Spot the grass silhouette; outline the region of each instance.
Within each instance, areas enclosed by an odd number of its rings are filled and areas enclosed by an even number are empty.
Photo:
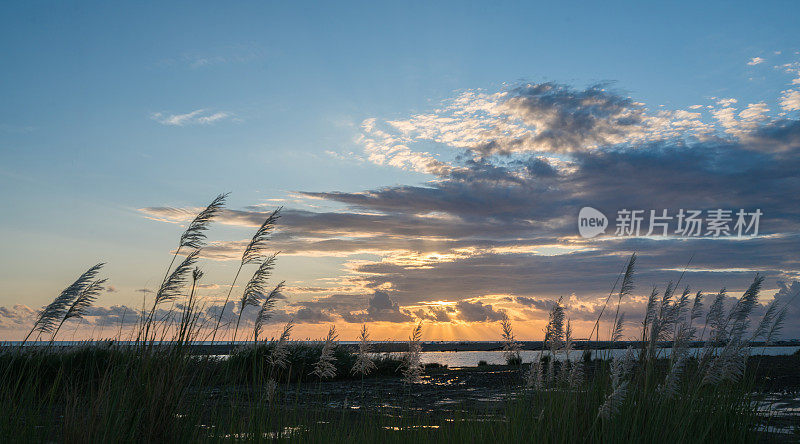
[[[371,354],[366,324],[357,349],[337,346],[336,329],[332,326],[325,341],[291,341],[292,322],[287,323],[279,339],[259,340],[261,330],[268,319],[284,282],[268,286],[277,253],[267,254],[267,242],[279,215],[279,209],[269,215],[246,248],[227,296],[230,300],[236,280],[245,265],[258,265],[241,296],[233,334],[234,340],[246,306],[260,307],[250,345],[236,347],[227,359],[194,353],[192,346],[218,336],[227,299],[212,327],[199,323],[200,301],[196,291],[203,272],[196,266],[209,224],[222,210],[227,194],[221,194],[196,217],[183,234],[149,310],[140,312],[134,341],[120,337],[63,348],[52,342],[64,322],[84,315],[106,281],[98,277],[103,264],[94,265],[42,310],[22,345],[0,347],[0,442],[214,442],[275,440],[305,442],[521,442],[756,442],[766,424],[755,408],[753,372],[747,370],[748,351],[756,340],[767,344],[774,340],[785,319],[787,306],[770,305],[764,317],[752,329],[750,319],[764,278],[759,275],[729,310],[724,310],[725,289],[715,294],[704,315],[704,293],[676,292],[679,282],[650,292],[639,344],[613,360],[608,347],[620,340],[626,316],[619,310],[634,288],[636,255],[631,256],[618,281],[622,284],[608,296],[590,336],[595,338],[581,360],[569,360],[574,341],[568,312],[560,300],[551,309],[542,349],[532,363],[522,363],[510,319],[504,316],[500,323],[506,357],[519,383],[509,387],[500,415],[489,419],[479,408],[458,412],[451,419],[432,416],[408,403],[427,371],[420,361],[422,324],[415,325],[410,334],[407,351],[401,356]],[[299,398],[310,395],[302,387],[310,381],[321,387],[323,380],[361,379],[362,402],[364,378],[403,381],[405,389],[395,394],[398,410],[387,416],[379,404],[362,403],[355,409],[339,407],[308,408]],[[600,342],[601,318],[606,309],[615,310],[608,341]],[[161,316],[158,307],[181,300],[183,304]],[[688,344],[702,340],[703,348],[693,354]],[[673,351],[667,356],[663,347],[667,342]],[[27,342],[32,336],[50,341]],[[325,398],[321,388],[315,396]]]

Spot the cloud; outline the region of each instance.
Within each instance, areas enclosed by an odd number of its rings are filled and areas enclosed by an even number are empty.
[[[701,114],[678,110],[670,111],[662,109],[651,111],[644,104],[615,92],[609,83],[599,83],[580,90],[555,82],[521,85],[493,93],[476,90],[463,92],[432,112],[413,115],[405,119],[380,122],[373,118],[365,120],[362,140],[369,159],[378,164],[391,164],[395,158],[399,166],[439,176],[451,173],[459,168],[441,160],[439,154],[413,150],[414,145],[433,142],[440,145],[459,149],[472,156],[510,155],[516,153],[570,153],[596,149],[603,146],[687,137],[706,137],[715,131],[714,125],[701,120]],[[735,99],[723,102],[728,107]]]
[[[799,76],[792,80],[791,84],[795,85],[800,84],[800,62],[792,62],[777,67],[775,68],[783,69],[787,73],[797,76]]]
[[[110,327],[122,325],[126,326],[135,325],[139,320],[139,310],[134,308],[123,305],[114,305],[110,306],[93,306],[88,309],[84,317],[84,321],[90,325],[103,326],[108,326]],[[160,311],[161,316],[166,315],[166,311]]]
[[[138,310],[122,305],[113,305],[111,306],[93,306],[88,308],[83,318],[79,320],[71,320],[64,325],[64,329],[73,327],[79,323],[84,326],[103,326],[110,327],[122,325],[129,326],[135,324],[138,320]],[[38,315],[38,310],[22,304],[17,304],[11,307],[0,306],[0,329],[21,331],[26,332],[32,328]]]
[[[364,147],[368,160],[378,165],[385,165],[417,172],[433,174],[440,174],[449,171],[449,166],[438,160],[432,155],[426,152],[415,152],[405,145],[403,138],[394,136],[376,127],[375,119],[367,119],[362,124],[363,134],[358,140]]]
[[[737,103],[737,99],[733,98],[723,98],[717,100],[717,104],[723,107],[729,107]]]
[[[783,333],[783,337],[797,337],[800,333],[800,325],[798,325],[797,320],[800,319],[800,281],[787,282],[783,281],[778,282],[779,290],[774,294],[773,299],[777,301],[779,309],[786,307],[787,313]]]
[[[425,309],[420,308],[413,312],[416,317],[421,320],[436,322],[442,322],[446,323],[451,321],[451,315],[449,311],[445,308],[439,307],[429,307]]]
[[[334,321],[333,317],[329,314],[321,310],[316,310],[305,307],[307,308],[302,308],[295,312],[293,316],[294,320],[299,323],[328,323]]]
[[[723,107],[713,110],[711,113],[727,133],[739,137],[745,136],[758,128],[760,123],[769,118],[768,113],[770,110],[765,102],[752,103],[748,104],[743,110],[737,113],[737,109],[733,106],[737,101],[734,99],[721,99],[717,103]]]
[[[548,299],[540,299],[532,297],[516,297],[515,300],[518,304],[531,307],[543,311],[548,311],[552,309],[555,304],[555,301]]]
[[[491,305],[485,305],[479,301],[472,302],[464,301],[459,301],[456,305],[458,312],[458,319],[468,322],[474,322],[499,321],[504,316],[501,312],[494,310]]]
[[[608,85],[601,84],[592,86],[582,91],[555,84],[547,83],[520,87],[511,91],[509,96],[498,108],[510,116],[522,122],[533,131],[505,144],[491,141],[478,149],[484,153],[516,151],[520,146],[534,151],[564,152],[576,151],[600,145],[619,143],[627,137],[636,133],[645,125],[644,108],[641,104],[607,90]]]
[[[170,114],[159,112],[151,114],[151,118],[163,125],[170,126],[205,125],[208,125],[231,117],[231,114],[226,112],[214,112],[204,109],[198,109],[188,113],[182,114]]]
[[[753,57],[748,63],[746,64],[752,66],[757,65],[762,63],[766,60],[760,57]]]
[[[782,92],[782,95],[780,99],[780,104],[783,110],[787,111],[791,111],[800,110],[800,90],[787,90]]]
[[[502,309],[533,320],[542,320],[554,300],[569,293],[568,306],[575,320],[592,320],[630,252],[641,256],[634,296],[625,306],[630,318],[642,311],[643,299],[651,286],[677,279],[691,257],[692,261],[682,281],[699,290],[745,289],[757,271],[766,275],[769,291],[800,278],[796,252],[800,229],[800,212],[793,199],[800,191],[800,121],[775,114],[766,100],[740,104],[736,98],[715,98],[712,105],[652,112],[647,106],[602,84],[579,89],[553,83],[520,85],[499,92],[467,91],[428,112],[390,121],[370,119],[362,126],[365,154],[376,164],[425,172],[429,181],[352,191],[327,190],[299,192],[300,196],[334,205],[337,211],[286,208],[271,243],[275,250],[312,261],[321,255],[342,258],[342,274],[328,279],[324,285],[297,285],[297,294],[290,294],[279,316],[297,316],[314,322],[408,322],[416,318],[436,322],[483,322],[496,319]],[[630,238],[612,236],[618,210],[624,209],[665,210],[673,216],[681,209],[760,209],[763,213],[758,237],[742,239]],[[590,241],[577,236],[576,215],[586,205],[606,213],[612,226],[606,234]],[[223,210],[218,222],[255,229],[269,212],[253,208]],[[240,258],[246,239],[212,242],[204,251],[205,257],[223,260]],[[147,218],[185,224],[197,210],[150,206],[141,210]]]
[[[373,321],[400,322],[404,322],[412,320],[410,316],[401,312],[398,304],[390,299],[388,294],[382,291],[375,291],[374,295],[369,301],[369,305],[367,310],[368,320]]]
[[[355,290],[391,288],[391,297],[381,290],[368,297],[339,295],[294,304],[337,314],[350,323],[377,320],[404,322],[411,318],[404,308],[433,300],[460,301],[497,293],[514,295],[523,306],[527,297],[545,301],[569,291],[581,301],[593,301],[605,292],[627,255],[636,250],[643,256],[637,279],[649,286],[674,279],[694,251],[693,268],[685,280],[697,289],[744,288],[757,270],[773,278],[796,278],[799,272],[793,258],[800,222],[800,214],[787,195],[800,190],[797,176],[800,124],[794,120],[765,125],[742,141],[713,140],[693,143],[658,143],[574,153],[566,164],[531,156],[508,161],[466,160],[461,168],[426,186],[394,186],[353,193],[312,193],[316,197],[343,203],[350,209],[336,213],[287,210],[272,241],[274,248],[295,255],[353,255],[367,252],[381,256],[379,260],[353,261],[337,285]],[[597,242],[575,238],[575,215],[583,205],[592,205],[612,218],[620,208],[666,208],[674,215],[679,208],[760,208],[765,214],[761,231],[764,236],[747,240],[675,239],[671,241],[609,237]],[[220,222],[256,227],[267,213],[229,210],[220,215]],[[231,242],[228,257],[240,257],[243,242]],[[442,314],[416,310],[413,315],[426,319]],[[148,213],[167,216],[173,211],[148,209]]]
[[[0,306],[0,329],[30,329],[35,321],[37,313],[37,311],[23,304],[16,304],[11,307]]]
[[[401,310],[399,304],[392,300],[386,292],[382,291],[376,290],[369,299],[367,305],[366,310],[357,302],[339,307],[339,312],[345,321],[358,323],[369,322],[392,322],[399,323],[412,321],[413,317]],[[360,299],[364,300],[360,297],[356,297],[356,301]]]

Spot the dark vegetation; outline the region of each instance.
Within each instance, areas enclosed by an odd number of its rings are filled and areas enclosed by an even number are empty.
[[[533,362],[522,362],[509,318],[500,322],[507,365],[455,370],[420,362],[422,325],[416,325],[401,355],[373,355],[366,324],[357,349],[339,346],[333,326],[323,342],[290,342],[291,321],[277,340],[259,339],[284,284],[268,285],[276,255],[266,253],[266,242],[280,212],[270,214],[246,248],[226,298],[237,301],[233,326],[222,323],[225,311],[220,311],[211,327],[199,323],[197,285],[204,273],[196,266],[209,223],[222,208],[226,195],[220,195],[191,222],[181,237],[158,291],[140,314],[134,342],[120,343],[121,338],[64,349],[53,344],[62,325],[71,319],[80,319],[101,292],[105,280],[99,277],[102,263],[90,268],[41,311],[26,340],[38,340],[37,345],[4,346],[0,351],[0,442],[220,442],[241,441],[368,442],[746,442],[793,438],[799,422],[780,417],[769,410],[775,402],[758,391],[796,391],[798,356],[749,358],[755,344],[774,342],[786,317],[786,305],[770,304],[762,319],[752,324],[750,316],[758,300],[763,277],[758,276],[733,306],[727,307],[725,289],[710,295],[679,290],[680,281],[650,293],[640,333],[621,357],[611,358],[611,351],[623,342],[624,318],[620,302],[632,294],[636,256],[631,257],[606,301],[584,348],[583,359],[569,360],[576,344],[564,306],[558,301],[550,312],[541,348]],[[254,345],[236,349],[229,358],[193,353],[194,345],[216,337],[251,338]],[[240,272],[253,271],[240,297],[231,298]],[[613,314],[607,340],[600,341],[601,317]],[[245,307],[259,307],[253,322],[241,322]],[[163,306],[176,307],[165,317],[158,314]]]

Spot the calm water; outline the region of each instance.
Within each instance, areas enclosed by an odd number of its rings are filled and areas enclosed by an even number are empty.
[[[505,358],[502,351],[458,351],[456,352],[421,352],[421,359],[423,363],[437,363],[453,367],[470,367],[477,366],[480,360],[490,365],[505,364]],[[778,355],[788,355],[800,350],[799,346],[774,346],[776,347],[755,348],[750,351],[752,355],[760,354],[773,356]],[[539,351],[523,350],[521,354],[524,363],[531,362],[539,355]],[[621,357],[627,350],[621,349],[600,351],[606,356]],[[570,360],[576,360],[581,359],[583,351],[577,350],[570,353]],[[661,349],[662,356],[669,356],[672,349]],[[563,353],[558,353],[557,360],[563,360]],[[694,348],[691,353],[697,353],[700,349]]]
[[[421,353],[421,362],[426,363],[435,363],[446,365],[451,368],[466,367],[476,367],[481,360],[490,365],[496,365],[505,364],[506,360],[502,351],[426,351]],[[772,346],[768,347],[753,347],[750,355],[767,355],[772,356],[792,354],[800,350],[800,346]],[[541,351],[531,350],[524,350],[520,353],[524,363],[528,363],[540,356]],[[612,357],[620,357],[625,354],[625,349],[600,350],[600,356],[605,358]],[[78,341],[56,341],[56,345],[65,346],[86,344],[86,342]],[[583,349],[570,352],[569,358],[574,361],[582,358]],[[661,357],[669,357],[672,349],[662,348],[659,353]],[[7,341],[0,343],[0,345],[11,346],[19,345],[18,341]],[[700,353],[701,348],[690,348],[693,354]],[[555,359],[562,361],[564,357],[563,353],[558,353]],[[228,357],[227,353],[215,354],[220,358],[224,359]],[[339,343],[354,345],[357,341],[342,341]],[[127,341],[120,341],[116,344],[133,344]],[[216,343],[226,345],[228,341],[220,341]],[[210,342],[199,342],[198,345],[211,344]],[[378,356],[384,353],[373,353]],[[26,345],[35,345],[31,342]]]

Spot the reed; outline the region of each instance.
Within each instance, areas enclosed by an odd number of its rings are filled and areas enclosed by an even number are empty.
[[[511,323],[507,313],[504,312],[501,320],[501,327],[502,331],[501,335],[503,342],[503,351],[506,362],[510,365],[518,365],[522,363],[522,360],[520,354],[520,344],[516,341]]]
[[[265,299],[264,302],[270,304],[274,304],[274,300],[264,296],[268,293],[265,287],[272,273],[274,267],[277,253],[271,256],[262,262],[246,285],[239,302],[239,311],[233,336],[231,340],[231,344],[235,343],[242,316],[246,308],[250,306],[258,307],[261,303],[261,299]],[[277,286],[275,290],[280,291]]]
[[[357,355],[356,361],[352,368],[351,373],[359,375],[363,377],[368,375],[372,371],[377,368],[370,355],[372,349],[366,324],[363,324],[361,328],[359,339]]]
[[[242,254],[237,271],[232,281],[224,301],[222,305],[212,333],[211,341],[214,342],[226,309],[236,282],[244,266],[248,264],[259,264],[268,258],[263,255],[266,248],[266,244],[269,239],[271,234],[280,215],[281,206],[268,216],[250,240]]]
[[[193,346],[219,330],[222,310],[206,325],[199,318],[204,303],[199,289],[204,274],[198,266],[208,224],[221,209],[227,195],[220,195],[187,227],[149,310],[141,310],[136,342],[123,343],[122,331],[108,341],[95,341],[67,349],[28,343],[29,337],[49,335],[50,345],[66,321],[83,317],[104,288],[106,280],[99,277],[102,263],[89,268],[39,313],[23,347],[0,347],[0,401],[5,414],[0,417],[0,442],[219,442],[232,440],[306,442],[465,442],[541,440],[545,442],[754,442],[763,426],[755,412],[753,375],[759,364],[748,365],[748,357],[755,341],[774,342],[786,319],[788,303],[771,303],[758,323],[751,319],[764,281],[759,274],[730,308],[725,306],[725,289],[710,297],[672,283],[650,291],[636,346],[615,357],[598,342],[601,324],[611,345],[623,339],[626,317],[620,306],[634,289],[636,255],[629,259],[592,330],[594,338],[582,360],[573,360],[574,334],[568,306],[560,298],[549,311],[542,349],[532,363],[521,363],[520,347],[508,315],[501,318],[500,329],[508,372],[523,388],[510,387],[501,411],[488,413],[473,405],[452,417],[430,417],[402,401],[426,392],[397,394],[398,409],[389,414],[379,405],[370,405],[364,394],[364,378],[393,378],[409,385],[420,382],[427,369],[422,364],[422,323],[414,325],[402,357],[374,355],[367,324],[362,325],[356,347],[340,346],[335,325],[321,342],[291,341],[293,320],[284,325],[277,340],[261,340],[284,284],[268,285],[278,254],[265,255],[266,242],[279,214],[276,209],[261,226],[244,252],[237,274],[248,264],[258,265],[239,299],[234,341],[246,307],[259,307],[253,325],[253,346],[236,348],[227,359],[193,354]],[[361,397],[357,409],[325,402],[309,407],[304,383],[361,378]],[[613,319],[601,320],[605,307],[616,301]],[[703,341],[699,353],[689,349],[692,341]],[[191,250],[174,266],[182,249]],[[666,356],[665,345],[670,344],[671,354]]]
[[[229,193],[224,193],[215,197],[210,204],[199,213],[195,217],[180,236],[177,248],[173,254],[159,289],[159,293],[167,289],[172,292],[179,290],[175,288],[176,281],[167,286],[169,280],[177,278],[176,273],[181,267],[172,272],[172,267],[182,250],[186,248],[195,250],[187,256],[187,260],[193,253],[196,256],[199,250],[205,246],[205,242],[207,238],[206,232],[209,228],[211,222],[222,210]],[[152,308],[142,323],[143,330],[139,334],[137,340],[140,338],[147,342],[149,337],[151,327],[153,326],[153,318],[157,305],[164,300],[164,294],[161,295],[162,299],[160,302],[158,293]],[[186,271],[182,269],[178,275],[182,276]],[[189,265],[190,268],[196,258],[194,258]],[[181,265],[187,264],[185,259]],[[186,279],[182,277],[178,279]]]
[[[338,335],[336,331],[335,326],[331,326],[327,335],[324,341],[320,356],[315,364],[311,374],[315,376],[321,380],[326,379],[331,379],[335,377],[337,373],[334,363],[336,359],[334,352],[338,344]]]
[[[98,289],[92,288],[101,285],[103,281],[96,286],[92,282],[98,274],[104,263],[99,263],[86,271],[75,281],[66,288],[49,304],[42,309],[38,314],[33,326],[22,342],[23,346],[35,331],[39,334],[52,333],[54,338],[56,331],[66,319],[66,316],[78,300],[83,294],[85,301],[78,305],[78,310],[82,310],[84,305],[89,306],[84,302],[91,303]],[[85,293],[87,289],[90,289],[88,293]],[[76,315],[81,312],[74,312]]]
[[[423,370],[423,366],[421,360],[421,348],[422,324],[420,321],[413,329],[408,341],[408,348],[403,356],[402,373],[405,381],[410,384],[416,383],[420,381]]]

